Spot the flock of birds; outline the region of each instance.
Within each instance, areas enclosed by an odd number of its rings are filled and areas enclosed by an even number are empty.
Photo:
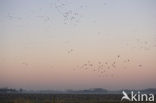
[[[61,16],[62,14],[62,16],[64,19],[64,24],[68,24],[72,23],[76,24],[80,22],[80,18],[82,17],[80,13],[76,10],[72,9],[69,8],[70,5],[68,4],[71,4],[66,1],[60,0],[56,0],[55,5],[54,3],[55,8],[58,12]],[[79,10],[81,8],[82,10],[83,6],[81,4]]]
[[[74,50],[75,49],[71,49],[66,52],[69,54],[71,54]]]
[[[127,41],[126,46],[126,47],[130,47],[130,48],[142,50],[147,51],[151,50],[152,48],[156,48],[156,40],[151,41],[153,40],[150,41],[150,42],[146,40],[142,40],[137,38],[134,42],[130,42],[128,43]],[[135,42],[135,46],[134,44]]]
[[[119,67],[121,62],[126,65],[128,66],[131,62],[131,60],[129,59],[125,59],[122,57],[120,56],[122,55],[117,55],[111,62],[107,61],[103,62],[104,61],[99,61],[95,63],[91,62],[92,61],[87,61],[87,62],[81,65],[76,67],[76,68],[73,69],[74,71],[79,70],[89,71],[98,73],[99,75],[99,77],[106,77],[106,73],[112,71],[113,69],[116,70],[120,68],[121,70],[121,68],[126,69],[125,67]],[[140,68],[144,65],[141,64],[138,64],[137,67]],[[112,74],[108,75],[107,76],[115,77],[114,76],[113,74]]]
[[[137,45],[140,46],[139,49],[146,50],[146,51],[151,49],[152,48],[156,47],[156,44],[155,43],[151,43],[147,41],[144,41],[140,39],[137,39],[137,43],[138,41]]]
[[[96,63],[92,63],[91,61],[87,61],[87,62],[79,66],[78,69],[88,71],[96,72],[100,74],[100,75],[104,75],[107,72],[112,70],[113,69],[117,69],[118,67],[119,61],[121,61],[121,55],[118,55],[114,58],[116,59],[111,61],[113,62],[107,62],[99,61]],[[62,16],[64,20],[64,24],[69,24],[73,23],[75,24],[79,23],[82,16],[78,11],[73,9],[73,10],[69,8],[69,3],[65,2],[67,1],[60,0],[56,0],[54,4],[54,6],[57,12]],[[137,44],[139,44],[135,46],[140,48],[138,49],[149,50],[150,50],[151,47],[156,47],[156,45],[152,45],[156,43],[151,43],[147,41],[143,41],[139,39],[137,39]],[[8,17],[11,20],[22,20],[22,17],[20,17],[12,15],[9,12]],[[43,19],[44,22],[47,22],[51,20],[52,18],[48,16],[42,15],[44,16],[35,16],[42,19]],[[127,64],[131,62],[131,59],[125,59],[123,62],[123,63],[129,65]],[[74,52],[76,50],[72,49],[71,49],[66,51],[68,52],[66,53],[70,54]],[[80,9],[86,8],[86,6],[84,5],[80,5],[79,8]],[[22,62],[22,65],[27,66],[29,66],[29,64],[25,62]],[[144,66],[141,64],[136,65],[140,68]],[[98,35],[101,35],[101,32],[98,32]],[[106,4],[107,3],[103,4],[106,5]]]
[[[72,24],[77,25],[80,21],[80,20],[82,17],[81,13],[78,11],[81,9],[83,9],[87,6],[83,5],[79,5],[79,7],[71,8],[69,7],[71,6],[69,2],[65,0],[54,0],[51,4],[50,2],[49,9],[51,9],[55,8],[55,9],[60,15],[61,16],[63,17],[63,24]],[[49,15],[45,14],[42,8],[39,8],[40,15],[37,14],[34,19],[39,19],[39,20],[44,22],[45,23],[50,22],[48,23],[54,22],[53,19],[55,19],[51,16],[53,15]],[[23,20],[23,17],[21,16],[17,16],[16,14],[12,13],[8,13],[7,16],[8,19],[11,20],[15,21],[19,20],[17,21]],[[33,16],[34,14],[35,16],[35,12],[33,11],[31,11]]]

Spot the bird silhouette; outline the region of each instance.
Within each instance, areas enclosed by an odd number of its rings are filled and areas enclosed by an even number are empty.
[[[137,66],[142,67],[141,63],[140,65]]]

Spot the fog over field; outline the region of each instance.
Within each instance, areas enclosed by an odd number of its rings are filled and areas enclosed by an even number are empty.
[[[71,89],[78,90],[92,88],[102,88],[110,90],[133,89],[137,89],[156,88],[156,28],[156,0],[0,0],[0,88],[6,87],[13,88],[22,88],[30,90],[64,90]]]

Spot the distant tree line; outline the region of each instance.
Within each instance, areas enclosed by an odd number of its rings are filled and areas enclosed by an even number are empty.
[[[7,88],[0,88],[0,93],[20,93],[24,90],[22,89],[16,90],[18,89],[9,88],[5,87]]]

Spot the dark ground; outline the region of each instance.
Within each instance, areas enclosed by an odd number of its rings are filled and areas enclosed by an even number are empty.
[[[131,102],[127,102],[122,101],[122,102],[120,101],[122,97],[122,95],[116,94],[0,94],[0,103],[133,103]],[[145,102],[148,103],[156,103],[156,102]],[[135,102],[138,103],[140,102]]]

